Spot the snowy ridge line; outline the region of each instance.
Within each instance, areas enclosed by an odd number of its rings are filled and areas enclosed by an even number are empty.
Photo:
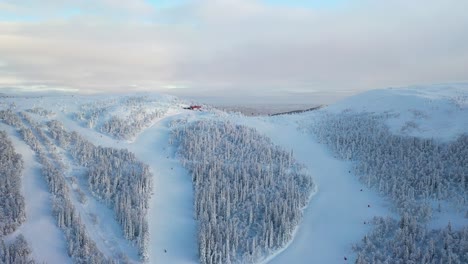
[[[177,121],[173,123],[172,142],[179,146],[178,155],[183,160],[206,160],[208,164],[193,164],[186,168],[191,172],[195,191],[195,212],[199,225],[199,254],[201,263],[249,263],[258,262],[273,251],[283,247],[291,240],[293,232],[299,223],[306,205],[315,186],[310,176],[303,172],[303,167],[293,160],[292,155],[274,146],[268,138],[262,136],[253,129],[227,122],[202,120],[189,123]],[[223,160],[233,156],[236,163],[227,165]],[[264,170],[264,163],[277,165]],[[220,150],[224,155],[217,155]]]
[[[447,84],[445,85],[433,85],[421,87],[393,88],[368,91],[357,95],[346,98],[335,104],[328,106],[325,111],[337,114],[345,112],[364,113],[389,115],[385,121],[393,135],[412,136],[421,138],[441,140],[447,142],[468,131],[468,102],[468,88],[467,84]]]
[[[85,121],[87,127],[108,135],[119,140],[126,140],[130,142],[134,141],[138,134],[152,125],[159,119],[163,117],[177,102],[174,98],[167,97],[159,98],[153,98],[146,96],[125,96],[123,97],[91,102],[86,104],[81,105],[80,112],[73,114],[73,118],[78,121]]]

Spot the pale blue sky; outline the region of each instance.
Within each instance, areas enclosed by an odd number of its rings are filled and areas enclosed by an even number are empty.
[[[22,0],[0,0],[0,87],[47,87],[72,88],[81,91],[175,90],[186,93],[295,95],[316,94],[324,92],[355,91],[382,87],[432,83],[463,82],[468,80],[468,15],[468,0],[398,0],[386,1],[364,0],[171,0]]]

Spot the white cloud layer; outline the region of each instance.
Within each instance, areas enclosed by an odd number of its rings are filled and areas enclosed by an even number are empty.
[[[78,89],[82,92],[103,91],[153,90],[177,87],[182,89],[171,89],[193,94],[220,91],[227,94],[237,92],[263,94],[290,92],[357,90],[398,85],[468,81],[468,0],[420,0],[408,1],[398,0],[386,1],[356,0],[332,7],[317,9],[270,5],[254,0],[194,0],[169,8],[162,8],[143,0],[129,0],[121,1],[105,0],[61,1],[57,0],[35,1],[0,1],[0,86],[68,87]]]

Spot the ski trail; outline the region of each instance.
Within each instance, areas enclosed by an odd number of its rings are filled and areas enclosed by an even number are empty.
[[[198,263],[198,259],[196,229],[196,223],[193,217],[193,191],[191,177],[187,172],[174,157],[174,149],[169,144],[170,129],[168,127],[168,123],[178,115],[163,119],[141,133],[135,141],[127,147],[138,157],[136,158],[149,165],[154,176],[153,189],[153,195],[150,202],[149,219],[150,243],[149,254],[150,258],[149,263]]]
[[[369,225],[363,224],[376,216],[382,216],[391,215],[388,208],[388,204],[374,192],[367,189],[360,183],[354,175],[349,174],[350,164],[337,159],[323,146],[314,141],[313,136],[302,133],[297,130],[294,122],[274,122],[274,120],[245,119],[244,123],[255,128],[260,132],[265,134],[271,138],[273,142],[288,150],[293,150],[295,158],[307,167],[318,186],[318,191],[312,198],[304,213],[304,217],[291,244],[287,248],[272,259],[269,263],[341,263],[345,262],[353,263],[356,257],[351,248],[353,243],[359,242],[369,230]],[[344,262],[344,256],[349,260]]]
[[[25,198],[26,220],[18,229],[16,232],[23,234],[32,249],[32,258],[39,263],[72,263],[71,259],[67,253],[67,245],[63,233],[56,224],[56,220],[53,218],[50,199],[50,195],[47,185],[42,176],[40,165],[35,159],[34,153],[25,142],[21,140],[15,130],[11,128],[6,128],[15,148],[16,152],[21,154],[24,162],[24,167],[22,181],[22,192]]]

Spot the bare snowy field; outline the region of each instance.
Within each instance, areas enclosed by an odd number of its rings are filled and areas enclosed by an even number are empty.
[[[0,97],[0,130],[5,131],[24,163],[20,175],[20,193],[26,202],[23,209],[4,205],[5,210],[24,210],[27,218],[18,220],[17,227],[0,233],[0,263],[11,263],[27,257],[39,263],[81,263],[98,259],[103,262],[115,260],[137,263],[216,263],[223,262],[294,263],[372,263],[377,261],[427,263],[467,263],[468,245],[468,85],[460,84],[387,89],[371,91],[351,97],[317,111],[273,117],[245,115],[260,115],[299,109],[307,106],[261,107],[230,107],[234,114],[211,108],[195,111],[183,109],[187,104],[176,97],[152,94],[84,96],[75,95],[19,96],[12,95]],[[5,174],[5,182],[13,181],[13,175]],[[0,193],[0,205],[8,202]],[[67,206],[57,206],[58,198]],[[16,256],[7,259],[7,252]],[[27,243],[21,243],[21,235]]]

